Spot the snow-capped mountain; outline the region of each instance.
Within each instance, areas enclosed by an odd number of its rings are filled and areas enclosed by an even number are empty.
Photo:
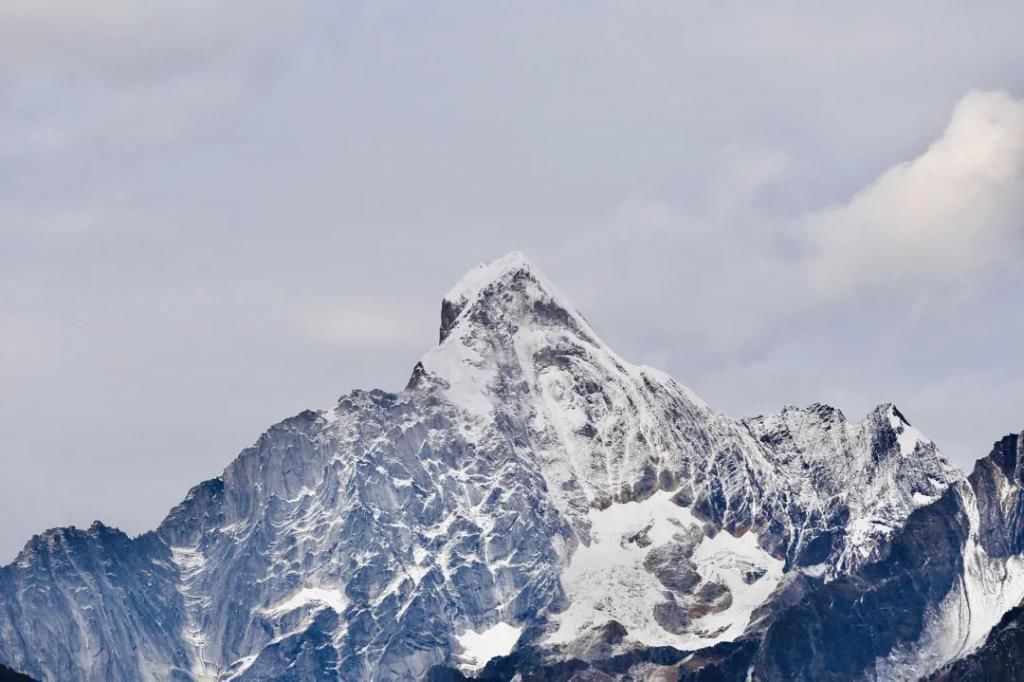
[[[1024,548],[1019,439],[1005,440],[965,478],[893,405],[881,405],[857,423],[824,404],[746,420],[727,419],[663,372],[630,364],[614,353],[548,280],[520,254],[512,254],[468,273],[442,300],[440,342],[418,362],[404,391],[353,391],[328,410],[303,412],[272,427],[215,479],[198,484],[155,530],[133,539],[98,522],[88,529],[55,529],[32,538],[12,564],[0,569],[0,662],[42,680],[349,680],[569,678],[762,679],[915,679],[1002,649],[996,625],[1024,599]]]

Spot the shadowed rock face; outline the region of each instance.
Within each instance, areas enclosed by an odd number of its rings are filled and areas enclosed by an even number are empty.
[[[766,679],[807,680],[848,680],[874,676],[873,664],[877,658],[886,656],[897,645],[914,642],[922,635],[927,608],[936,606],[946,595],[963,572],[962,551],[969,529],[960,494],[951,488],[938,502],[915,511],[894,538],[884,558],[816,589],[779,615],[768,628],[756,660],[755,673]]]
[[[1024,453],[1024,434],[1006,436],[994,444],[991,455],[978,461],[969,479],[977,500],[979,543],[990,557],[1007,560],[1006,565],[1018,559],[1024,548],[1024,526],[1022,522],[1022,489]],[[937,681],[1013,680],[1024,679],[1024,606],[1018,601],[1008,601],[1004,604],[1009,607],[975,651],[968,651],[966,656],[948,664],[928,678]],[[996,579],[1014,583],[1014,575],[1008,575],[1001,561]]]
[[[176,588],[177,578],[168,548],[152,533],[134,539],[97,522],[87,530],[57,529],[32,538],[14,564],[0,569],[0,593],[6,598],[0,611],[0,652],[5,663],[38,679],[129,679],[137,670],[134,652],[145,651],[171,671],[188,661],[176,640],[165,635],[184,626],[180,616],[181,596]]]
[[[644,563],[644,568],[655,575],[663,586],[667,589],[687,593],[691,592],[702,580],[694,564],[690,559],[694,551],[680,543],[672,543],[656,547],[647,553]]]
[[[0,665],[0,682],[37,682],[28,676],[17,672],[5,666]]]
[[[1020,435],[1009,435],[997,442],[988,457],[978,461],[969,479],[977,494],[981,542],[988,554],[994,557],[1006,557],[1020,554],[1024,549],[1024,495],[1021,488],[1024,471],[1024,438]]]
[[[964,579],[966,546],[983,548],[970,561],[1002,561],[1019,553],[1020,440],[1007,441],[977,467],[969,484],[892,405],[882,405],[858,423],[823,404],[740,421],[721,416],[667,375],[625,361],[602,343],[588,323],[527,260],[516,253],[471,272],[443,299],[439,345],[421,358],[403,392],[354,391],[328,410],[307,411],[272,426],[215,479],[196,485],[155,531],[133,539],[99,523],[87,530],[59,529],[34,537],[10,566],[0,568],[0,660],[41,680],[300,680],[513,679],[747,679],[858,679],[881,675],[878,659],[929,650],[926,622]],[[500,624],[517,634],[497,652],[474,650]],[[594,554],[597,564],[622,568],[599,581],[572,558]],[[641,503],[660,501],[665,518],[630,518]],[[580,595],[596,604],[575,631],[573,605]],[[928,673],[955,655],[941,650],[912,670]],[[622,531],[610,542],[598,542],[598,519]],[[564,624],[572,634],[565,642],[554,637]],[[607,614],[625,603],[621,619]]]

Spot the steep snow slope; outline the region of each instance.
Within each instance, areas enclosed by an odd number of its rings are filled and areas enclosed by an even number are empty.
[[[741,652],[766,675],[816,670],[827,651],[799,670],[781,662],[781,636],[787,613],[819,613],[810,598],[825,589],[869,589],[900,546],[908,523],[946,529],[957,558],[962,475],[889,404],[857,423],[821,404],[742,421],[725,418],[664,373],[627,363],[604,345],[582,315],[519,253],[471,271],[443,300],[439,346],[424,355],[401,393],[355,391],[329,410],[303,413],[270,428],[216,479],[197,485],[154,532],[133,540],[109,529],[51,531],[32,540],[13,565],[0,569],[0,659],[43,680],[414,679],[450,667],[470,672],[515,664],[519,652],[535,652],[530,666],[573,660],[584,666],[611,657],[621,666],[653,656],[662,664],[699,659],[642,652],[717,646],[713,652]],[[917,650],[922,628],[908,628],[876,638],[881,651]],[[949,590],[942,579],[920,594],[920,610],[934,609]],[[900,575],[918,576],[927,568],[903,562]],[[849,662],[851,671],[873,660],[874,649]]]

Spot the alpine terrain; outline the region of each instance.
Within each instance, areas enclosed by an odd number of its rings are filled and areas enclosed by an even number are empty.
[[[1024,438],[1008,435],[965,477],[894,405],[882,404],[858,422],[821,403],[742,420],[724,417],[662,371],[628,363],[604,344],[581,314],[519,253],[472,270],[442,300],[439,344],[421,358],[401,392],[353,391],[328,409],[304,412],[271,427],[214,479],[197,484],[156,529],[134,538],[99,522],[86,529],[58,528],[33,537],[11,565],[0,568],[0,663],[38,680],[499,680],[969,680],[1024,679],[1024,498]]]

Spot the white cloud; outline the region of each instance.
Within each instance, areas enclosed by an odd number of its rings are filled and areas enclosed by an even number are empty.
[[[955,283],[957,278],[1010,261],[1014,243],[1019,242],[1024,224],[1024,102],[1002,92],[975,92],[966,95],[959,103],[945,132],[920,157],[893,167],[843,205],[810,216],[804,224],[811,248],[808,271],[818,291],[827,296],[851,296],[886,287],[917,287]]]

